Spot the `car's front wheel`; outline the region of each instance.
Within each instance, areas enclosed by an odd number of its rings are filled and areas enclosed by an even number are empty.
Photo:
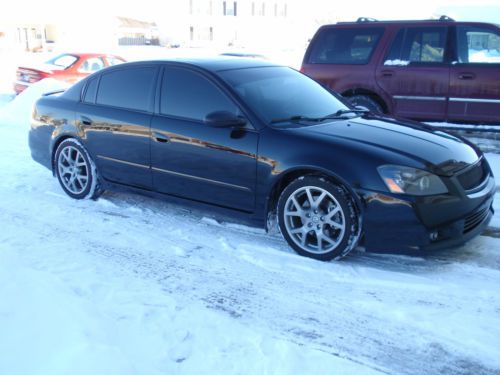
[[[320,260],[329,260],[342,257],[355,247],[358,237],[358,226],[356,210],[345,190],[325,178],[316,176],[303,176],[290,183],[283,191],[278,202],[278,223],[282,234],[292,248],[301,255]]]
[[[82,144],[77,139],[69,138],[62,141],[57,148],[55,155],[54,164],[55,172],[61,186],[67,195],[75,199],[80,199],[97,198],[101,192],[99,182],[95,165]]]

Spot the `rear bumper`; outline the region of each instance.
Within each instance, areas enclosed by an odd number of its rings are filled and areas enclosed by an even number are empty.
[[[359,192],[365,205],[364,216],[364,245],[367,251],[403,253],[418,253],[458,246],[470,240],[481,233],[488,225],[494,213],[493,206],[494,195],[496,190],[494,179],[490,176],[480,191],[470,195],[458,198],[448,197],[441,199],[423,199],[365,191]],[[434,219],[439,216],[439,223]]]

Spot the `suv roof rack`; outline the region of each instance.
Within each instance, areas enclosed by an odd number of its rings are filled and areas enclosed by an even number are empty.
[[[439,19],[437,20],[442,21],[455,21],[454,19],[445,15],[441,15]]]
[[[429,19],[401,20],[378,20],[373,18],[367,17],[360,17],[355,21],[345,21],[337,22],[337,24],[343,24],[366,23],[372,22],[387,23],[408,23],[431,22],[454,22],[456,21],[452,18],[446,15],[442,15],[438,18]]]
[[[379,20],[373,19],[375,18],[365,17],[359,17],[356,21],[357,23],[368,22],[375,22]]]

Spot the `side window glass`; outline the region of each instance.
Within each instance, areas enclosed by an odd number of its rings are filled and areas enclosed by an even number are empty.
[[[152,67],[137,67],[117,70],[102,74],[97,95],[97,104],[119,107],[127,109],[145,111],[151,111],[151,106],[156,78],[156,68]]]
[[[89,103],[94,103],[95,101],[97,90],[98,80],[97,78],[93,78],[88,82],[83,100],[84,102]]]
[[[111,56],[107,56],[106,58],[108,62],[108,65],[111,66],[117,65],[126,62],[118,58]]]
[[[356,29],[325,29],[322,33],[315,41],[309,57],[309,63],[316,64],[367,64],[384,31],[384,28],[363,28]]]
[[[163,114],[203,121],[206,115],[215,111],[228,111],[235,114],[239,114],[238,108],[222,91],[206,78],[199,74],[182,68],[166,67],[163,78],[161,93],[160,111]]]
[[[500,64],[500,35],[491,30],[471,27],[465,27],[457,27],[458,61],[461,63],[482,63],[491,64],[493,63]]]
[[[403,43],[401,55],[401,60],[411,63],[443,63],[444,61],[446,41],[447,27],[429,27],[427,28],[410,28],[406,29],[405,37]]]
[[[79,72],[86,73],[92,73],[100,70],[104,68],[105,66],[104,62],[102,58],[94,57],[96,58],[91,58],[87,59],[82,63],[78,69]]]
[[[384,65],[408,65],[409,62],[402,59],[401,55],[402,51],[402,47],[405,33],[405,29],[400,29],[397,34],[393,41],[391,46],[384,61]]]

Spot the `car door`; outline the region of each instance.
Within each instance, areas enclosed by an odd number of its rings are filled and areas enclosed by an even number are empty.
[[[92,78],[87,85],[82,102],[78,106],[76,119],[83,130],[86,144],[102,177],[108,180],[119,183],[148,189],[152,187],[150,164],[150,125],[154,106],[153,101],[159,67],[153,66],[137,66],[131,67],[114,69]]]
[[[206,115],[215,111],[228,111],[238,115],[240,110],[228,93],[211,77],[201,72],[182,67],[168,65],[164,68],[158,112],[152,119],[151,163],[154,189],[160,192],[194,200],[250,212],[254,209],[256,174],[256,159],[258,139],[258,134],[249,123],[246,128],[214,128],[203,122]]]
[[[449,101],[448,116],[451,120],[463,120],[499,122],[500,120],[500,29],[493,26],[489,27],[485,25],[460,25],[456,28],[457,52],[456,60],[451,66],[450,97]]]
[[[448,26],[437,26],[405,27],[397,32],[387,55],[377,67],[376,76],[377,84],[393,99],[393,114],[401,117],[442,120],[446,117],[447,100],[449,87],[448,38]]]

